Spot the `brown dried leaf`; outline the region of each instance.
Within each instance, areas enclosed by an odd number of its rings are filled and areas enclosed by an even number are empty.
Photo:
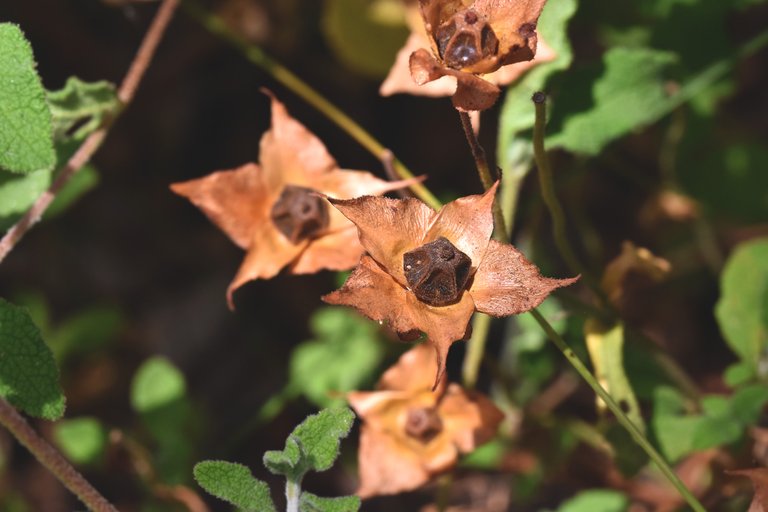
[[[666,278],[671,269],[671,264],[667,260],[657,257],[648,249],[636,246],[630,241],[623,241],[621,253],[607,265],[602,278],[601,286],[613,304],[617,305],[626,293],[629,279],[634,278],[634,286],[638,285],[637,278],[652,282],[659,282]]]
[[[497,317],[521,313],[538,306],[554,289],[575,283],[580,278],[556,279],[543,277],[536,266],[528,260],[515,247],[491,240],[481,265],[476,273],[470,291],[478,311]]]
[[[755,494],[749,508],[748,512],[768,512],[768,468],[758,468],[726,471],[731,475],[744,476],[750,478],[754,488]]]
[[[343,199],[369,194],[379,194],[407,186],[417,180],[386,182],[367,172],[341,170],[319,139],[289,115],[284,105],[270,94],[272,109],[272,125],[260,141],[260,165],[251,163],[230,171],[219,171],[205,177],[171,185],[173,191],[188,198],[197,206],[240,247],[247,250],[247,254],[227,292],[227,303],[233,308],[232,295],[236,289],[251,280],[271,278],[287,265],[291,273],[311,273],[322,269],[345,270],[355,265],[363,251],[353,225],[338,211],[330,206],[321,195]],[[296,231],[286,234],[273,221],[273,207],[280,206],[284,192],[298,190],[320,211],[327,210],[327,219],[323,212],[317,228],[295,236]],[[311,195],[318,192],[317,200]]]
[[[502,418],[501,412],[485,397],[476,393],[468,394],[457,385],[453,384],[434,393],[429,390],[431,383],[422,378],[434,371],[435,365],[432,348],[420,345],[401,356],[399,361],[384,374],[378,386],[382,391],[348,393],[349,401],[362,420],[359,456],[360,486],[357,493],[363,498],[384,494],[393,494],[418,488],[426,483],[435,475],[446,471],[455,465],[459,454],[471,451],[478,445],[492,439]]]
[[[395,199],[364,197],[346,201],[330,200],[347,218],[357,225],[360,239],[368,254],[363,257],[342,288],[322,298],[327,302],[355,307],[374,321],[386,322],[404,339],[410,338],[414,331],[424,332],[437,352],[437,383],[444,372],[447,353],[452,343],[467,338],[470,317],[476,309],[498,316],[521,313],[538,305],[553,289],[573,283],[578,278],[561,280],[542,277],[537,268],[512,247],[489,240],[493,229],[492,207],[497,184],[484,194],[464,197],[446,205],[437,213],[416,199]],[[406,252],[411,260],[406,265]]]

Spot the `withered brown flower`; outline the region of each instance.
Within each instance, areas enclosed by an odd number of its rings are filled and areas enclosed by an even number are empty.
[[[446,355],[451,344],[466,337],[469,321],[475,310],[498,317],[521,313],[537,306],[556,288],[571,284],[577,279],[554,279],[542,277],[537,267],[512,246],[490,239],[493,229],[492,206],[498,182],[485,193],[457,199],[436,212],[417,199],[393,199],[367,196],[349,200],[331,200],[332,204],[357,226],[361,243],[367,251],[342,288],[323,297],[327,303],[353,306],[372,319],[387,323],[404,339],[413,339],[420,331],[425,333],[437,352],[438,380],[444,371]]]
[[[338,198],[352,198],[367,194],[376,195],[409,185],[409,181],[386,182],[367,172],[341,170],[320,140],[289,115],[282,103],[271,96],[272,126],[260,140],[260,164],[249,163],[235,169],[215,172],[205,177],[170,185],[173,191],[187,198],[202,210],[237,245],[247,251],[245,259],[227,290],[228,305],[233,308],[232,294],[247,281],[274,277],[286,265],[293,274],[313,273],[322,269],[345,270],[354,267],[363,251],[354,226],[335,209],[330,207],[323,195]]]
[[[488,109],[496,100],[501,92],[497,86],[477,76],[493,72],[506,65],[533,59],[537,48],[536,23],[546,0],[419,0],[421,11],[432,52],[421,48],[412,53],[409,60],[410,71],[414,81],[422,85],[447,75],[456,77],[457,87],[452,99],[456,108],[467,111]]]
[[[380,87],[379,91],[382,96],[388,96],[399,93],[436,97],[452,96],[456,91],[457,85],[455,76],[448,74],[427,83],[420,85],[414,82],[410,72],[410,58],[412,54],[420,49],[430,47],[430,39],[424,26],[419,7],[416,3],[411,3],[406,6],[406,21],[411,33],[405,44],[400,50],[386,78]],[[531,60],[525,60],[502,66],[495,71],[483,75],[483,79],[497,86],[507,85],[516,80],[531,68],[539,64],[553,60],[556,56],[555,52],[547,45],[541,34],[538,34],[538,40],[535,58]]]
[[[503,416],[493,403],[481,394],[466,391],[456,384],[446,385],[444,378],[436,391],[432,392],[432,376],[437,369],[432,349],[422,343],[405,353],[395,365],[385,372],[378,384],[377,391],[348,393],[348,400],[363,421],[360,435],[359,464],[360,486],[357,492],[363,498],[383,494],[393,494],[418,488],[426,483],[435,475],[448,470],[456,464],[459,454],[470,452],[493,437]]]

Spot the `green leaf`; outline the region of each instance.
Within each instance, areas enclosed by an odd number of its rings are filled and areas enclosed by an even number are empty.
[[[534,123],[534,109],[531,100],[533,93],[544,89],[549,78],[559,71],[566,69],[572,64],[573,56],[567,32],[568,22],[577,10],[577,0],[549,0],[545,6],[537,24],[537,30],[556,54],[556,59],[538,65],[530,70],[519,80],[508,87],[501,113],[498,143],[498,161],[504,172],[504,179],[510,181],[520,181],[530,169],[530,165],[525,165],[526,161],[530,162],[530,143],[526,140],[523,145],[516,143],[520,133],[530,129]]]
[[[62,89],[48,92],[47,98],[52,118],[54,140],[58,141],[70,137],[76,140],[81,140],[102,125],[105,116],[115,112],[119,105],[114,84],[104,81],[86,83],[75,77],[69,77]],[[78,125],[77,129],[70,133]]]
[[[743,388],[736,391],[730,400],[729,414],[737,421],[746,426],[756,424],[768,399],[768,387],[764,384],[754,384]]]
[[[581,492],[561,505],[557,510],[559,512],[622,512],[628,509],[629,502],[626,496],[617,491],[609,490],[589,490]]]
[[[548,147],[561,147],[577,153],[596,155],[610,142],[634,130],[657,120],[660,116],[659,106],[666,103],[668,95],[665,88],[664,72],[676,59],[674,54],[650,49],[617,47],[606,51],[603,60],[603,69],[571,74],[568,79],[579,82],[567,93],[558,98],[553,113],[553,120],[556,130],[547,140]]]
[[[195,441],[195,422],[192,417],[192,408],[186,396],[186,384],[183,374],[164,357],[153,357],[145,362],[139,369],[133,379],[131,390],[131,403],[134,409],[139,412],[144,423],[154,439],[157,448],[153,452],[154,462],[162,481],[173,484],[182,484],[188,479],[189,466]]]
[[[134,377],[131,392],[131,404],[135,410],[142,413],[163,407],[185,396],[186,392],[186,384],[183,374],[169,361],[162,357],[153,357],[145,362],[139,369]]]
[[[263,462],[266,468],[274,474],[283,475],[287,476],[294,481],[298,479],[306,472],[306,469],[298,464],[302,461],[302,453],[301,448],[297,440],[290,436],[286,441],[286,446],[283,451],[277,450],[266,451],[263,457]]]
[[[397,52],[403,45],[408,35],[408,30],[404,22],[404,8],[400,0],[325,0],[322,24],[324,36],[339,59],[352,69],[373,78],[383,78],[394,62]]]
[[[693,439],[691,434],[701,421],[701,417],[691,416],[685,416],[685,401],[682,395],[675,389],[667,386],[660,386],[654,394],[654,409],[652,421],[653,431],[662,452],[670,462],[675,462],[693,450]]]
[[[310,416],[294,430],[291,436],[297,440],[307,461],[309,468],[315,471],[324,471],[330,468],[338,456],[339,452],[340,440],[348,435],[354,422],[355,416],[351,409],[345,407],[324,409],[317,414]]]
[[[632,422],[641,432],[645,432],[645,424],[634,392],[625,372],[623,359],[624,341],[624,331],[623,324],[619,323],[610,328],[606,328],[594,319],[589,319],[585,324],[585,335],[587,347],[594,367],[597,379],[620,406]],[[604,409],[606,404],[599,400],[600,407]]]
[[[359,510],[361,503],[359,496],[351,496],[328,498],[320,497],[307,492],[302,492],[300,497],[299,508],[300,512],[355,512]]]
[[[77,173],[73,174],[67,182],[57,194],[53,201],[45,213],[44,219],[50,219],[60,214],[76,202],[83,196],[98,185],[100,179],[98,171],[91,164],[85,164]]]
[[[15,223],[18,219],[51,184],[51,172],[47,170],[42,170],[21,174],[17,174],[6,171],[0,169],[0,229],[5,230]]]
[[[374,373],[381,360],[383,353],[383,345],[378,338],[376,325],[366,320],[347,308],[324,307],[314,313],[311,320],[311,328],[316,338],[302,343],[292,351],[290,365],[290,388],[302,393],[312,402],[322,407],[330,406],[342,400],[345,393],[362,387]]]
[[[68,459],[77,464],[91,464],[99,460],[104,452],[107,442],[107,432],[97,418],[81,417],[73,419],[61,421],[54,426],[54,439]]]
[[[35,68],[36,66],[31,48],[20,29],[15,25],[8,23],[0,23],[0,168],[10,171],[24,173],[52,169],[55,163],[55,157],[52,139],[51,115],[45,100],[45,93]]]
[[[757,375],[760,361],[765,358],[765,353],[768,346],[768,237],[739,244],[727,261],[721,276],[721,296],[715,308],[715,315],[724,337],[731,348],[751,370],[753,375]]]
[[[193,471],[195,479],[201,487],[214,496],[228,502],[246,512],[275,512],[276,508],[271,498],[269,488],[265,482],[255,479],[248,468],[240,464],[221,461],[204,461],[195,465]]]
[[[65,401],[59,382],[59,373],[51,351],[42,339],[39,329],[35,326],[26,310],[15,306],[0,298],[0,366],[0,395],[14,405],[30,415],[51,420],[57,419],[62,416],[65,406]]]
[[[281,451],[269,451],[265,453],[264,464],[273,473],[286,475],[291,481],[299,481],[308,470],[324,471],[330,468],[338,456],[340,440],[348,435],[355,417],[350,408],[328,408],[308,417],[294,429],[287,439],[285,448]]]

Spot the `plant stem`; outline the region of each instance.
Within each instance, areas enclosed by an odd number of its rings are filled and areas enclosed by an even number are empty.
[[[286,481],[286,497],[287,501],[286,512],[299,512],[299,506],[301,490],[300,482],[287,478]]]
[[[474,317],[472,321],[472,334],[467,347],[467,351],[463,362],[462,373],[462,381],[465,388],[469,389],[473,389],[476,384],[480,366],[484,354],[484,350],[491,323],[491,317],[487,315],[478,313]]]
[[[101,145],[120,111],[131,102],[148,66],[167,27],[171,20],[180,0],[163,0],[135,56],[117,93],[118,98],[122,104],[121,109],[108,117],[103,126],[89,135],[70,159],[59,171],[56,178],[47,191],[42,194],[18,222],[10,228],[0,241],[0,263],[6,257],[31,227],[39,221],[58,193],[69,180],[74,175],[86,164]]]
[[[600,300],[603,306],[608,306],[608,301],[593,276],[587,273],[577,257],[567,238],[565,218],[564,212],[555,192],[553,175],[550,163],[544,147],[546,116],[546,94],[537,91],[532,97],[535,107],[535,120],[533,136],[534,155],[537,166],[542,197],[550,213],[552,220],[553,237],[559,252],[572,272],[583,276],[586,283]]]
[[[472,127],[471,121],[468,112],[458,111],[462,127],[474,158],[478,174],[482,184],[485,190],[489,189],[495,181],[491,173],[487,160],[485,152],[476,135]],[[493,208],[493,213],[495,228],[495,235],[502,241],[508,243],[509,241],[506,225],[498,199],[494,199]]]
[[[74,494],[91,510],[97,512],[117,512],[117,509],[104,498],[61,454],[34,430],[15,408],[3,399],[0,399],[0,423],[24,446],[69,490]]]
[[[211,33],[218,36],[241,51],[248,60],[266,72],[274,79],[282,84],[326,116],[379,160],[388,149],[357,123],[296,75],[269,56],[260,48],[251,44],[232,32],[220,18],[207,12],[193,1],[183,3],[187,12]],[[410,187],[414,194],[436,211],[442,206],[439,200],[421,183],[414,183]],[[392,167],[402,179],[409,179],[415,176],[398,158],[392,158]]]
[[[595,378],[573,351],[567,345],[563,339],[540,313],[534,308],[530,313],[546,333],[549,338],[563,354],[578,373],[604,402],[616,417],[619,422],[630,434],[634,440],[657,465],[661,471],[683,497],[695,512],[705,512],[705,509],[675,473],[664,459],[626,415],[605,389],[599,384]]]

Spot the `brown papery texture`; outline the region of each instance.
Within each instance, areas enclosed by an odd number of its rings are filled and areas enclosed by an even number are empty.
[[[385,322],[404,339],[413,339],[413,332],[423,332],[436,352],[437,369],[435,385],[440,381],[445,370],[445,362],[451,344],[467,337],[470,318],[476,310],[496,316],[506,316],[527,311],[537,306],[556,288],[572,284],[577,279],[554,279],[541,276],[539,269],[512,246],[489,240],[493,230],[492,206],[498,182],[483,194],[464,197],[447,204],[437,213],[416,199],[401,200],[373,197],[363,197],[351,200],[331,200],[332,204],[357,226],[361,243],[367,253],[341,288],[323,297],[327,303],[352,306],[375,321]],[[435,241],[442,237],[471,259],[469,284],[455,299],[441,305],[432,305],[421,301],[409,287],[404,274],[404,254]]]
[[[319,139],[287,113],[285,106],[271,95],[272,125],[260,140],[260,162],[246,164],[235,169],[218,171],[204,177],[170,185],[173,191],[187,198],[200,209],[237,245],[247,251],[243,262],[227,290],[226,298],[230,308],[234,308],[233,293],[242,285],[252,280],[272,278],[284,268],[295,274],[313,273],[323,269],[346,270],[357,264],[363,251],[353,225],[324,199],[318,199],[328,211],[328,219],[320,230],[303,239],[292,240],[277,227],[272,217],[273,208],[287,187],[306,189],[308,194],[315,192],[323,196],[347,199],[363,195],[376,195],[407,186],[411,181],[386,182],[365,171],[342,170]]]
[[[348,400],[362,420],[359,454],[359,467],[360,485],[357,492],[363,498],[385,494],[394,494],[415,489],[429,482],[433,477],[454,467],[460,454],[469,452],[493,438],[504,416],[489,399],[478,393],[469,393],[456,384],[447,384],[442,378],[437,390],[432,391],[432,379],[424,376],[433,375],[437,368],[432,349],[427,344],[420,344],[404,354],[395,365],[385,372],[377,387],[377,391],[348,393]],[[414,414],[430,417],[434,428],[426,439],[415,437],[407,424]]]

